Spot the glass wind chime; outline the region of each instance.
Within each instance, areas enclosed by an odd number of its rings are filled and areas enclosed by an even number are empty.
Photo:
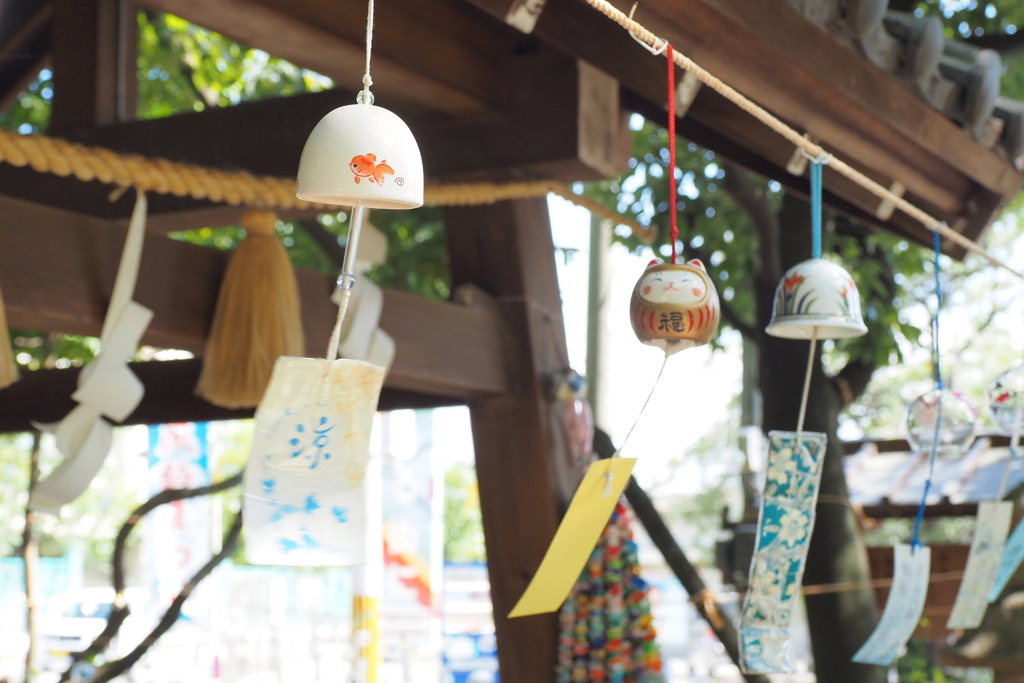
[[[827,439],[826,433],[804,431],[804,422],[818,340],[858,337],[866,333],[857,286],[847,271],[837,264],[822,258],[822,166],[829,160],[827,156],[811,159],[812,258],[788,269],[776,291],[772,318],[765,332],[775,337],[810,340],[809,355],[796,432],[774,431],[769,434],[769,450],[766,479],[748,591],[742,610],[739,630],[742,669],[748,673],[786,673],[791,671],[790,630],[793,609],[798,601],[807,552],[815,518],[815,509]]]
[[[369,4],[366,38],[366,68],[356,103],[330,111],[313,129],[301,154],[296,196],[311,202],[351,207],[351,221],[342,272],[338,278],[339,310],[325,358],[278,358],[267,390],[256,411],[253,445],[244,476],[244,505],[247,561],[256,564],[305,565],[355,565],[364,563],[366,526],[364,482],[372,421],[386,370],[364,360],[338,359],[338,347],[353,287],[360,232],[366,209],[412,209],[423,204],[424,173],[419,147],[408,126],[395,114],[374,104],[370,74],[373,16],[373,0]]]
[[[982,528],[982,512],[988,507],[998,508],[998,512],[990,513],[996,524],[1000,524],[1004,515],[1008,517],[1012,514],[1012,503],[1003,499],[1007,490],[1011,472],[1020,462],[1020,441],[1024,423],[1024,365],[1020,365],[1005,372],[994,380],[989,391],[990,405],[997,423],[1002,433],[1011,435],[1010,452],[994,503],[980,503],[977,530]],[[986,603],[993,603],[999,599],[1024,559],[1024,520],[1021,520],[1007,540],[1005,531],[997,540],[999,553],[998,562],[986,598]]]
[[[973,440],[977,413],[962,395],[949,389],[943,381],[940,347],[942,300],[940,235],[935,231],[934,244],[934,262],[936,309],[932,324],[932,349],[935,387],[911,402],[906,411],[906,430],[909,444],[915,453],[928,453],[928,469],[910,543],[896,545],[894,549],[894,573],[893,582],[881,620],[867,641],[853,657],[854,662],[888,666],[897,658],[916,628],[923,610],[930,579],[930,548],[920,542],[920,532],[932,484],[937,457],[961,455],[969,448]],[[968,611],[976,611],[961,598],[967,597],[963,588],[970,583],[966,577],[949,623],[963,623]]]

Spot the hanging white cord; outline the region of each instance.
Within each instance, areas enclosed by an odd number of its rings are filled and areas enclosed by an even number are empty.
[[[359,239],[365,211],[364,205],[360,202],[354,206],[351,216],[348,239],[342,266],[342,271],[337,280],[337,285],[340,291],[339,309],[335,324],[330,338],[326,357],[331,363],[337,358],[343,324],[348,311],[352,290],[355,284],[354,270]],[[370,72],[374,15],[374,0],[368,0],[368,7],[366,28],[365,63],[365,72],[362,78],[363,89],[357,96],[358,104],[373,105],[373,96],[370,90],[372,83]]]
[[[615,466],[625,446],[647,408],[663,375],[669,356],[670,355],[666,352],[660,369],[648,395],[641,409],[634,422],[627,433],[622,443],[612,456],[609,469],[605,476],[606,482],[604,493],[605,497],[612,494],[613,474]]]
[[[369,94],[372,83],[372,79],[370,75],[370,67],[372,47],[372,40],[374,17],[374,0],[368,0],[368,9],[366,31],[366,51],[365,71],[362,80],[364,91]],[[371,99],[370,103],[372,103],[372,94]]]
[[[812,374],[815,357],[818,333],[818,329],[816,326],[812,328],[812,335],[810,341],[810,348],[802,395],[797,427],[796,446],[797,449],[802,448],[802,436]]]

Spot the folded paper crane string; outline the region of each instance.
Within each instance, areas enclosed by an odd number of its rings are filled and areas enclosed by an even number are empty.
[[[33,510],[57,513],[62,505],[73,500],[86,490],[105,460],[112,441],[112,425],[102,415],[118,423],[127,418],[143,399],[144,387],[127,365],[127,360],[133,356],[152,317],[152,311],[132,300],[141,260],[147,206],[145,194],[140,191],[133,212],[111,299],[101,334],[101,355],[83,369],[79,376],[78,387],[72,397],[80,404],[57,424],[40,427],[55,434],[57,448],[65,458],[51,474],[37,485],[28,504]]]

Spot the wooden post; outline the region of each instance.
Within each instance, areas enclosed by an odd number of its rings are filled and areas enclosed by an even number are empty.
[[[553,680],[559,625],[555,614],[508,619],[508,614],[536,571],[556,529],[573,470],[567,446],[556,426],[554,407],[545,396],[543,373],[567,366],[567,360],[552,240],[545,199],[533,199],[482,206],[445,209],[448,246],[451,257],[453,285],[474,283],[497,298],[507,324],[505,352],[511,390],[500,396],[470,400],[470,407],[501,676],[503,683],[542,683]]]
[[[134,119],[136,104],[136,78],[137,26],[134,8],[127,0],[56,0],[52,28],[53,81],[54,87],[51,132],[58,134],[74,128],[101,126]]]

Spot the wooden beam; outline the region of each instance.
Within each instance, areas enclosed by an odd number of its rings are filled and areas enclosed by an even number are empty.
[[[619,109],[618,83],[605,74],[549,48],[515,56],[508,70],[510,104],[499,113],[454,120],[385,104],[407,121],[420,146],[428,179],[435,180],[470,174],[526,171],[568,181],[606,177],[617,173],[627,160],[620,146],[629,133]],[[355,92],[334,88],[324,92],[276,98],[162,118],[101,127],[85,127],[65,133],[67,138],[85,144],[212,167],[244,169],[257,175],[294,176],[306,138],[321,118],[334,109],[355,103]],[[544,125],[536,125],[539,111],[544,111]]]
[[[203,361],[195,358],[184,360],[138,362],[128,365],[145,387],[145,394],[139,406],[121,425],[198,422],[233,419],[247,419],[253,417],[254,409],[226,409],[209,403],[194,393]],[[52,423],[62,419],[78,404],[70,398],[76,388],[81,368],[23,371],[21,380],[0,391],[0,434],[33,430],[32,423]],[[379,410],[413,409],[458,405],[459,399],[431,396],[384,387],[379,404]]]
[[[654,0],[641,4],[636,17],[738,90],[785,118],[800,122],[808,131],[844,151],[847,157],[875,168],[880,164],[892,169],[912,192],[941,207],[950,190],[965,192],[968,178],[997,193],[1017,192],[1022,177],[1005,159],[979,145],[967,132],[897,82],[845,48],[821,28],[777,0]]]
[[[408,122],[419,142],[427,176],[433,182],[491,179],[496,180],[537,176],[570,181],[610,177],[627,165],[630,133],[619,103],[619,84],[601,71],[549,48],[517,55],[509,66],[511,101],[503,113],[454,120],[398,109],[398,113]],[[89,145],[218,168],[244,169],[257,175],[294,176],[304,143],[316,123],[331,110],[354,102],[355,94],[341,89],[259,101],[163,118],[66,131],[65,137]],[[128,195],[113,203],[108,200],[109,186],[37,174],[29,168],[15,168],[0,164],[0,189],[5,194],[107,219],[122,219],[130,215],[133,199]],[[174,197],[151,195],[150,227],[165,231],[234,223],[242,209]],[[536,125],[537,111],[546,111],[543,127]]]
[[[543,374],[566,366],[566,355],[552,239],[545,200],[538,199],[475,207],[453,207],[445,210],[448,247],[451,255],[453,283],[476,283],[499,299],[509,328],[504,349],[513,382],[506,395],[469,400],[501,677],[506,683],[533,683],[552,680],[558,633],[557,614],[541,615],[509,620],[507,616],[537,569],[557,527],[559,516],[558,503],[566,504],[576,483],[576,474],[559,421],[559,408],[545,396]]]
[[[513,30],[485,20],[481,13],[456,0],[395,0],[376,5],[372,71],[377,102],[411,105],[455,115],[479,114],[501,107],[504,96],[502,79],[497,77],[503,60],[511,53],[517,37]],[[141,4],[149,8],[174,14],[245,44],[330,77],[343,86],[358,88],[364,68],[366,3],[325,0],[142,0]]]
[[[710,89],[702,88],[698,92],[686,117],[677,120],[677,131],[680,136],[714,151],[747,170],[777,181],[787,190],[805,198],[810,196],[809,178],[805,175],[795,175],[786,167],[794,149],[790,143],[760,125],[749,115],[736,108]],[[823,200],[824,206],[868,224],[873,224],[896,235],[925,246],[932,245],[931,233],[916,220],[899,211],[883,221],[877,214],[878,201],[876,197],[826,167]],[[623,106],[659,123],[664,121],[666,114],[663,109],[629,90],[623,90]],[[943,252],[961,259],[965,252],[961,247],[944,243]],[[858,169],[884,185],[890,182],[887,178],[867,169]]]
[[[50,131],[55,134],[80,126],[106,125],[134,117],[135,95],[136,17],[126,0],[55,0],[52,24],[53,86],[54,90]]]
[[[0,282],[10,327],[98,336],[112,287],[126,232],[121,226],[22,201],[0,198]],[[433,301],[386,289],[381,327],[396,340],[397,355],[387,381],[388,387],[432,395],[461,398],[503,393],[509,385],[500,348],[505,330],[501,317],[488,306],[488,297],[477,292],[471,305]],[[201,356],[228,254],[148,234],[135,299],[154,311],[154,318],[142,342],[157,347],[183,349]],[[336,277],[298,269],[308,355],[319,356],[324,352],[337,311],[329,299]]]
[[[24,4],[15,6],[23,12],[30,9],[31,13],[20,15],[6,7],[2,20],[5,25],[0,32],[0,111],[6,110],[35,79],[40,71],[49,61],[50,37],[50,24],[53,8],[52,2],[43,2],[33,9]]]
[[[827,148],[877,174],[893,176],[907,186],[907,197],[935,210],[944,219],[967,216],[967,230],[980,234],[1006,200],[1016,194],[1024,178],[1004,159],[972,140],[970,135],[883,73],[779,0],[739,1],[657,0],[639,4],[636,18],[717,75],[794,125],[817,136]],[[534,35],[603,70],[655,106],[662,107],[666,96],[663,68],[621,28],[578,0],[548,0],[534,31]],[[979,193],[994,200],[987,203],[990,213],[965,211],[968,202]],[[705,126],[722,141],[729,142],[736,128],[721,129],[715,121],[704,120]],[[467,0],[494,14],[496,0]],[[858,207],[870,215],[877,209],[877,201]],[[614,4],[627,11],[630,3],[620,0]],[[748,128],[759,129],[763,124],[750,122]],[[695,107],[705,96],[702,92],[694,102]],[[709,147],[729,157],[721,148]],[[688,116],[696,116],[692,106]]]

